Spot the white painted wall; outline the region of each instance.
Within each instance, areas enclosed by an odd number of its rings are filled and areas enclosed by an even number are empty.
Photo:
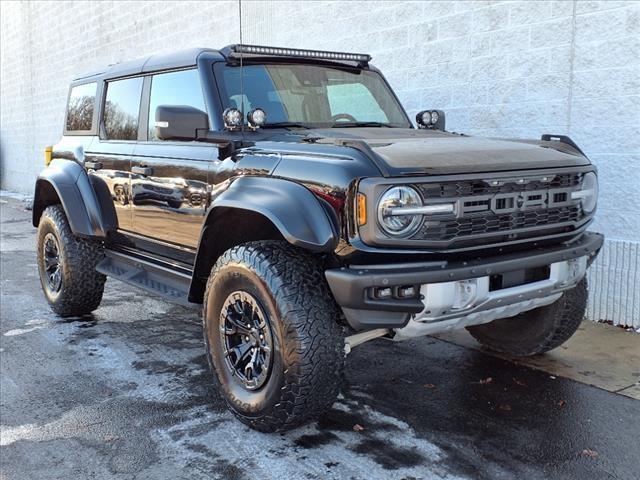
[[[246,1],[242,1],[244,43],[363,52],[373,54],[373,63],[383,70],[411,114],[422,108],[444,108],[449,129],[482,136],[539,137],[542,133],[569,134],[599,167],[601,196],[594,229],[605,233],[609,241],[591,274],[592,290],[589,316],[640,327],[640,196],[636,191],[640,180],[640,1],[424,1],[420,2]],[[61,2],[1,2],[1,96],[0,179],[2,188],[29,192],[42,162],[42,148],[60,137],[69,79],[78,74],[111,63],[151,54],[195,46],[218,47],[239,41],[238,2],[147,2],[141,1]]]

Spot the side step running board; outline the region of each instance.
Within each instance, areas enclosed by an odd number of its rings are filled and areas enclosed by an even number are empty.
[[[171,302],[192,307],[196,306],[187,300],[191,279],[191,275],[183,269],[178,270],[155,262],[112,250],[105,250],[105,257],[96,267],[97,271],[106,275],[130,284],[162,297]]]

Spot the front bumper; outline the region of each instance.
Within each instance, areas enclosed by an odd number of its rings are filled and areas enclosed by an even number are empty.
[[[477,283],[484,289],[490,276],[549,266],[551,272],[549,280],[525,284],[525,290],[517,293],[510,287],[496,292],[503,292],[501,307],[538,298],[548,299],[574,286],[584,276],[584,268],[572,277],[558,277],[557,272],[569,267],[570,263],[587,266],[596,256],[603,243],[604,237],[597,233],[587,232],[573,242],[547,247],[539,247],[523,252],[505,254],[471,261],[441,261],[401,264],[356,266],[328,270],[324,273],[336,301],[341,307],[350,326],[356,330],[365,330],[377,328],[403,328],[412,316],[424,316],[429,302],[425,303],[423,298],[429,287],[434,288],[431,284],[445,284],[454,285],[457,281],[487,278]],[[418,285],[423,294],[408,298],[376,298],[375,291],[379,288],[389,288],[396,293],[402,286]],[[492,294],[479,299],[476,304],[463,305],[457,317],[481,310],[489,296],[494,299],[502,295]],[[455,314],[449,306],[431,320],[450,320]],[[584,257],[582,262],[567,262]],[[538,302],[533,301],[530,308],[535,308]],[[518,297],[523,292],[526,297]]]

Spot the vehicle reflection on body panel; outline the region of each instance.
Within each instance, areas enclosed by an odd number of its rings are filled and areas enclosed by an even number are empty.
[[[131,199],[134,205],[137,206],[148,204],[164,204],[173,209],[181,209],[193,208],[201,210],[204,205],[207,198],[207,183],[195,180],[186,180],[182,178],[172,178],[144,177],[133,174],[131,185]]]
[[[111,170],[103,169],[98,172],[105,182],[108,188],[114,202],[115,203],[123,206],[129,204],[130,180],[130,174],[127,172],[116,170]]]
[[[132,162],[131,198],[133,214],[133,233],[191,248],[196,248],[208,203],[208,182],[209,170],[214,163],[211,159],[212,149],[195,146],[161,145],[163,157],[152,156],[157,152],[158,146],[153,144],[142,144],[137,147]],[[173,154],[177,158],[165,158],[166,154]],[[135,173],[137,171],[147,171],[147,174]]]
[[[131,183],[132,201],[134,205],[165,203],[171,208],[181,208],[183,201],[183,192],[186,182],[181,178],[174,178],[143,177],[138,174],[137,178],[133,178]]]
[[[132,215],[130,201],[131,156],[134,145],[130,142],[107,142],[96,139],[85,153],[85,165],[92,161],[94,168],[89,168],[89,173],[103,180],[107,186],[113,202],[119,229],[128,230],[132,229]]]

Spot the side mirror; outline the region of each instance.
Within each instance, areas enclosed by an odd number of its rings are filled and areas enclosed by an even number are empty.
[[[156,136],[162,140],[194,140],[198,138],[198,130],[209,131],[209,125],[207,113],[190,106],[161,105],[156,108],[155,115],[155,128]]]
[[[423,110],[416,115],[416,121],[419,128],[427,129],[431,129],[445,131],[445,113],[441,110]]]

